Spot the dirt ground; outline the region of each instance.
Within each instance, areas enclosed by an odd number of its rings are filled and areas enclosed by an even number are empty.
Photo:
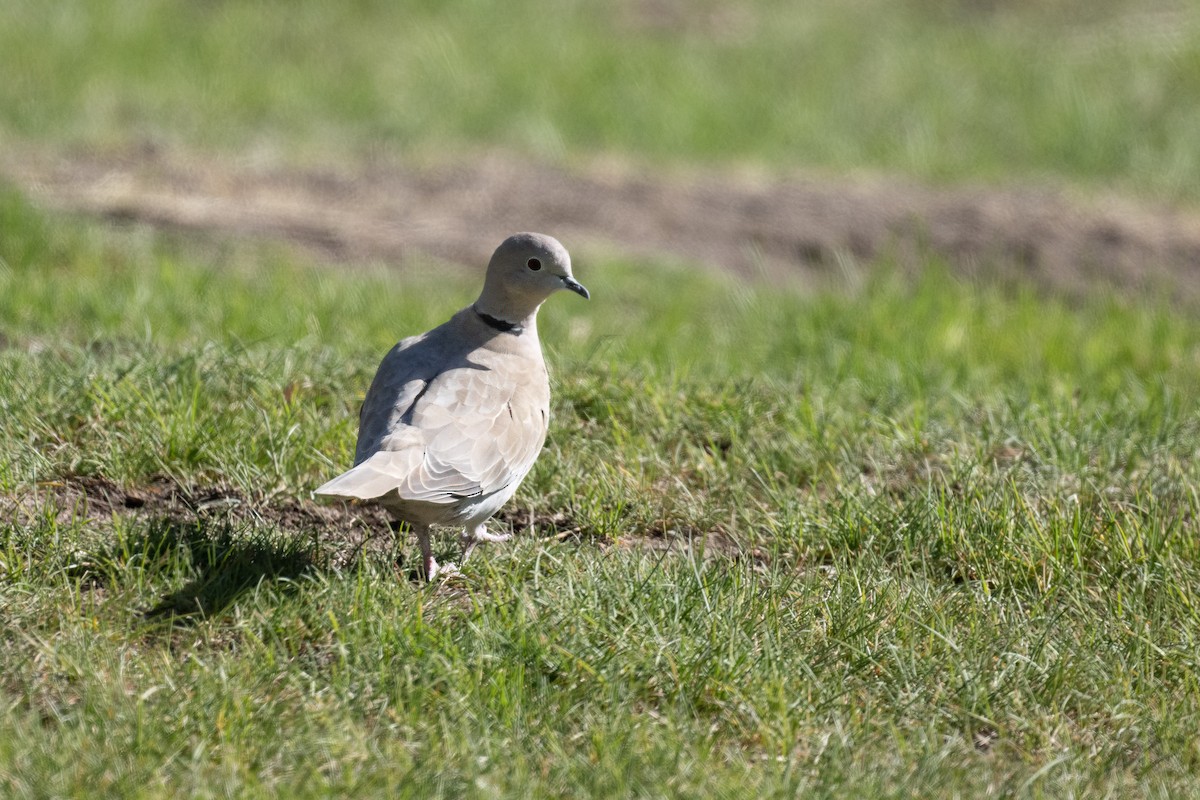
[[[1082,200],[1050,187],[934,188],[900,180],[831,180],[789,175],[768,178],[716,172],[663,176],[614,165],[569,169],[493,156],[441,168],[386,165],[348,171],[292,170],[202,159],[150,150],[121,156],[21,154],[0,155],[0,174],[50,208],[209,234],[267,238],[293,243],[334,262],[365,260],[402,264],[415,255],[478,266],[505,235],[518,230],[539,230],[556,235],[577,252],[663,257],[728,269],[747,276],[818,278],[853,273],[857,266],[882,255],[909,267],[938,256],[957,274],[1033,281],[1040,286],[1071,292],[1100,283],[1126,290],[1154,289],[1200,300],[1200,214],[1109,198]]]
[[[260,523],[314,547],[289,558],[293,563],[282,565],[299,572],[314,570],[343,570],[365,557],[381,564],[414,551],[410,537],[402,535],[398,551],[386,512],[371,504],[319,503],[308,499],[251,497],[227,485],[188,486],[162,474],[134,486],[124,486],[102,476],[75,476],[42,482],[19,493],[0,493],[0,519],[24,527],[52,517],[62,527],[83,519],[102,533],[97,541],[73,554],[72,572],[92,583],[102,582],[103,562],[114,557],[106,533],[116,518],[137,519],[153,528],[167,530],[172,541],[187,542],[199,525],[207,525],[220,534],[241,531]],[[766,557],[759,549],[744,549],[720,530],[667,536],[660,533],[608,541],[592,538],[564,511],[537,515],[527,508],[509,505],[496,516],[493,525],[521,536],[531,534],[560,540],[569,539],[600,548],[631,548],[666,554],[698,549],[705,557],[748,558],[758,565],[766,564]],[[189,613],[209,607],[213,598],[202,598],[208,587],[203,579],[166,598],[160,611]],[[254,555],[263,570],[278,569],[280,556],[262,543],[242,542],[246,557]],[[398,572],[416,580],[416,573],[396,562]]]

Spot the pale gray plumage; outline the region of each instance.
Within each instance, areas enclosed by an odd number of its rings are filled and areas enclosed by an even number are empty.
[[[513,494],[534,463],[546,437],[549,415],[549,384],[536,327],[536,314],[542,302],[558,289],[569,289],[588,299],[588,291],[573,278],[569,254],[556,239],[541,234],[523,233],[507,238],[492,255],[479,299],[433,330],[399,342],[384,358],[362,405],[354,467],[315,490],[318,495],[375,502],[413,527],[422,550],[425,575],[431,580],[439,570],[429,544],[430,525],[463,526],[463,562],[479,541],[503,541],[509,536],[489,534],[484,524]]]

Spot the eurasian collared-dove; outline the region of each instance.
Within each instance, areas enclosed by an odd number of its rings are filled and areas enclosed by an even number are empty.
[[[569,253],[555,238],[535,233],[519,233],[504,240],[491,257],[480,297],[443,324],[423,334],[400,341],[383,359],[362,405],[354,467],[318,488],[315,495],[372,501],[412,527],[421,548],[426,578],[432,580],[440,570],[431,551],[430,526],[462,526],[463,563],[478,542],[505,542],[511,534],[489,534],[484,523],[512,496],[535,462],[547,434],[549,411],[549,384],[536,327],[537,308],[555,291],[565,288],[589,299],[589,291],[573,278]]]

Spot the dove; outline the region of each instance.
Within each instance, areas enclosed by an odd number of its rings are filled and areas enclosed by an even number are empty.
[[[397,531],[401,521],[411,526],[420,547],[426,580],[458,571],[454,563],[438,567],[430,543],[431,526],[461,527],[462,564],[480,542],[506,542],[512,535],[488,532],[486,523],[513,495],[534,464],[548,434],[550,389],[536,324],[538,309],[551,294],[564,289],[590,300],[590,292],[574,278],[569,253],[554,237],[536,233],[518,233],[504,240],[491,256],[479,298],[431,331],[399,341],[383,358],[361,406],[354,466],[316,489],[315,496],[377,503],[393,517]]]

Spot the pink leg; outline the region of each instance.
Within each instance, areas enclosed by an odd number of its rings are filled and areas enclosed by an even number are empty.
[[[487,531],[485,522],[465,530],[461,538],[463,550],[462,563],[465,563],[477,545],[482,542],[493,543],[502,543],[511,539],[513,534],[494,534]]]

